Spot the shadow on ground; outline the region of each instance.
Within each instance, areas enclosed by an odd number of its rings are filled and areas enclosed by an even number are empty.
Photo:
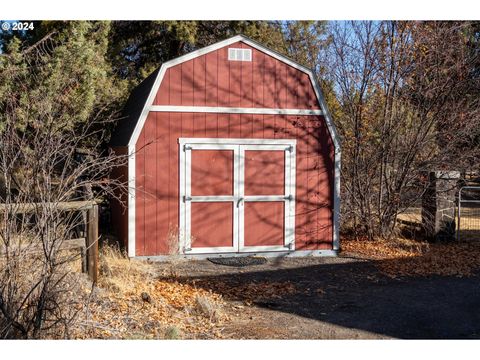
[[[179,276],[176,281],[190,283],[223,295],[227,300],[248,301],[252,299],[251,291],[231,291],[237,289],[257,289],[248,285],[288,282],[294,283],[296,291],[277,297],[269,293],[262,294],[260,285],[252,303],[256,306],[346,327],[367,331],[389,337],[412,339],[451,339],[480,338],[480,273],[468,278],[442,277],[391,279],[380,274],[372,261],[343,258],[329,259],[291,259],[269,260],[268,264],[242,268],[235,268],[212,264],[207,261],[193,261],[179,265]]]

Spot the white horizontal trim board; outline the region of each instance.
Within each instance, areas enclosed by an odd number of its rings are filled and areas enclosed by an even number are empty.
[[[192,106],[181,106],[159,105],[150,105],[150,111],[155,112],[174,112],[197,113],[216,113],[239,114],[250,114],[283,115],[323,115],[322,110],[306,109],[290,109],[268,108],[257,108],[223,107]]]
[[[216,145],[213,147],[211,147],[216,149],[218,145],[249,145],[247,144],[256,145],[296,145],[297,139],[262,139],[240,138],[179,138],[178,141],[180,145],[189,144],[207,144]]]
[[[305,257],[338,257],[338,250],[299,250],[291,251],[285,250],[287,251],[257,251],[238,253],[234,252],[230,253],[214,253],[192,254],[173,255],[174,256],[180,259],[189,260],[202,260],[213,257],[235,257],[258,256],[269,258]],[[138,256],[138,258],[153,261],[169,261],[172,259],[172,255],[159,255],[160,256]]]

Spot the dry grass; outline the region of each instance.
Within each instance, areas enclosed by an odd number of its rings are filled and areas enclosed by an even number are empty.
[[[151,287],[157,274],[151,265],[145,261],[131,260],[115,246],[106,246],[101,249],[100,258],[100,270],[99,287],[108,291],[125,295],[131,294],[136,291],[135,287],[140,283],[147,288]]]
[[[121,251],[114,247],[106,247],[101,250],[99,283],[93,294],[91,303],[84,313],[75,334],[76,338],[165,339],[188,338],[221,338],[220,325],[228,319],[220,310],[225,305],[221,296],[188,284],[180,284],[173,280],[169,281],[159,278],[154,265],[146,261],[128,259]],[[208,308],[198,312],[198,299],[203,299],[202,304],[208,303]]]
[[[9,246],[8,256],[0,253],[0,277],[2,281],[2,298],[7,314],[0,313],[0,327],[2,331],[2,336],[9,338],[17,338],[21,337],[54,339],[68,337],[70,325],[75,323],[77,313],[81,311],[88,296],[80,289],[88,283],[86,275],[81,273],[81,259],[79,251],[61,249],[55,251],[55,263],[53,267],[48,263],[44,253],[37,244],[24,242],[19,246]],[[33,327],[38,309],[43,307],[41,327],[34,334]],[[6,320],[6,316],[12,316],[18,324],[16,328],[23,328],[27,333],[21,333],[10,327],[10,322]]]
[[[459,230],[469,232],[469,238],[476,239],[480,241],[480,208],[473,208],[463,207],[461,211],[461,217]],[[398,220],[402,221],[416,224],[420,226],[422,222],[421,208],[408,208],[405,212],[398,215]],[[458,221],[456,214],[455,221]],[[474,236],[470,236],[472,232]]]

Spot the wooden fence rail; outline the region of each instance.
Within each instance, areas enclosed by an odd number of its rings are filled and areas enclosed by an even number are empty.
[[[16,214],[21,214],[30,213],[45,207],[51,207],[57,210],[66,212],[79,211],[87,211],[86,224],[86,238],[68,239],[62,244],[61,249],[80,249],[82,260],[82,271],[87,272],[92,282],[96,283],[98,279],[98,203],[94,200],[88,201],[78,201],[50,203],[22,203],[0,204],[0,213],[5,212],[10,212]],[[0,255],[4,252],[0,247]]]

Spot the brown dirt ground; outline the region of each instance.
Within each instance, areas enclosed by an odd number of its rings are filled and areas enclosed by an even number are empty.
[[[344,241],[346,249],[338,258],[299,258],[269,259],[266,264],[239,268],[215,265],[207,261],[190,261],[176,264],[176,282],[193,286],[221,296],[226,303],[224,309],[230,320],[222,324],[220,331],[222,338],[246,339],[367,339],[390,338],[480,338],[480,293],[478,268],[480,268],[480,243],[470,244],[441,244],[410,246],[378,243],[365,246],[363,242]],[[169,264],[157,264],[158,268],[164,270]],[[445,256],[445,251],[454,252],[449,256]]]
[[[72,336],[81,338],[160,339],[335,339],[422,338],[480,338],[480,241],[449,244],[425,244],[403,239],[395,242],[342,240],[343,251],[338,258],[274,258],[261,265],[242,267],[216,265],[208,261],[177,261],[168,263],[128,260],[115,250],[102,255],[99,287],[95,291],[86,316],[80,320],[78,331]]]

